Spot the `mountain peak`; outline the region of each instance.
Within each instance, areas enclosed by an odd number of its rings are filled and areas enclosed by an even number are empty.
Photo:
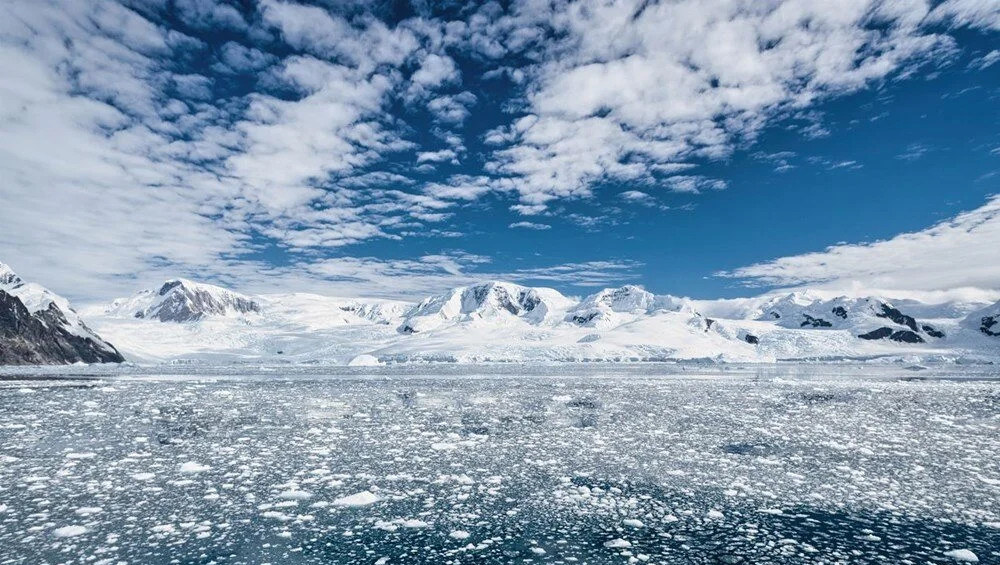
[[[469,286],[455,288],[444,294],[426,298],[410,312],[400,329],[401,333],[417,333],[436,328],[443,324],[484,319],[499,320],[518,320],[532,324],[541,324],[554,310],[564,310],[571,305],[571,301],[554,289],[541,287],[527,287],[508,282],[493,280]]]
[[[54,364],[79,362],[121,362],[123,358],[114,347],[104,341],[85,325],[66,299],[53,293],[37,283],[23,281],[8,265],[0,263],[0,364]]]
[[[20,284],[24,281],[6,264],[0,261],[0,285],[5,286],[15,286]]]
[[[164,322],[187,322],[196,321],[208,317],[238,315],[261,312],[260,303],[248,296],[240,294],[222,287],[181,278],[173,278],[166,281],[156,290],[144,290],[128,298],[114,301],[107,310],[108,313],[143,319],[154,319]]]

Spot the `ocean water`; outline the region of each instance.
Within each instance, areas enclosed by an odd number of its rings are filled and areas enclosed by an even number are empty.
[[[665,563],[674,564],[751,563],[1000,563],[1000,377],[994,368],[877,367],[855,366],[708,367],[703,366],[418,367],[340,370],[317,367],[178,367],[26,371],[9,369],[0,374],[0,564],[71,563]]]

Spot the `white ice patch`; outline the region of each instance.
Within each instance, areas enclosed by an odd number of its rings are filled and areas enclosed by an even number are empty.
[[[379,497],[373,493],[368,491],[363,491],[358,493],[338,498],[333,501],[334,506],[349,507],[359,507],[373,504],[379,501]]]
[[[312,495],[308,492],[299,490],[290,490],[282,492],[278,495],[280,499],[289,500],[296,500],[300,501],[309,499]]]
[[[62,538],[78,536],[86,533],[87,531],[86,527],[73,525],[71,526],[63,526],[52,531],[52,534],[56,537]]]
[[[619,538],[604,542],[604,547],[613,549],[624,548],[629,548],[633,546],[629,541]]]
[[[212,467],[194,462],[189,461],[181,465],[179,469],[181,473],[199,473],[207,471]]]
[[[87,516],[100,513],[104,510],[99,507],[81,507],[74,512],[78,515]]]
[[[959,549],[945,552],[944,555],[960,562],[974,563],[978,563],[979,559],[977,555],[968,549]]]

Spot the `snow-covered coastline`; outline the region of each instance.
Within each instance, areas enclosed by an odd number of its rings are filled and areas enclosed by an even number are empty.
[[[681,362],[740,363],[872,361],[887,362],[991,362],[1000,357],[1000,339],[982,328],[1000,308],[982,293],[958,293],[938,299],[837,294],[818,290],[775,292],[747,299],[709,301],[654,294],[634,285],[605,289],[583,298],[566,297],[554,289],[529,287],[497,281],[456,288],[415,303],[376,299],[327,297],[311,294],[243,295],[224,288],[177,279],[105,305],[90,306],[82,311],[89,323],[134,362],[153,364],[173,362],[357,365],[413,363],[541,363],[590,362],[613,363]]]
[[[957,291],[940,296],[848,294],[812,289],[772,292],[755,297],[712,301],[654,294],[634,285],[603,289],[582,298],[565,296],[555,289],[493,281],[455,288],[416,302],[361,298],[342,298],[301,293],[248,295],[218,286],[178,278],[110,302],[74,310],[66,299],[35,283],[25,282],[5,266],[0,283],[7,304],[2,323],[4,351],[12,364],[57,364],[125,361],[151,365],[171,363],[367,366],[415,363],[481,364],[486,363],[732,363],[831,362],[987,363],[1000,360],[1000,302],[987,291]]]

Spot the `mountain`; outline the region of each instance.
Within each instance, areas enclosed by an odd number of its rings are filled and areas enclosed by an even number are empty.
[[[946,337],[942,330],[927,322],[920,322],[914,317],[894,306],[887,300],[874,297],[855,298],[843,296],[828,300],[818,299],[806,293],[792,293],[775,297],[758,308],[754,319],[772,321],[781,327],[800,329],[833,329],[850,331],[860,339],[869,340],[888,340],[906,343],[921,343]]]
[[[224,316],[259,313],[261,308],[258,302],[248,297],[220,287],[179,278],[166,281],[159,289],[141,291],[129,298],[116,300],[108,308],[109,314],[131,316],[137,318],[154,319],[163,322],[189,322],[201,320],[207,316]]]
[[[0,365],[11,364],[50,364],[123,362],[124,358],[113,346],[103,340],[87,326],[64,298],[35,283],[24,281],[6,265],[0,262]]]
[[[572,305],[572,301],[553,289],[545,288],[531,288],[503,282],[492,281],[473,286],[455,288],[444,294],[427,298],[408,313],[399,329],[400,333],[409,334],[429,331],[446,325],[483,320],[494,323],[504,324],[516,321],[534,325],[539,325],[557,320],[556,312],[562,312]]]
[[[115,341],[130,360],[141,362],[159,362],[177,359],[194,359],[227,362],[263,359],[293,362],[316,361],[344,364],[357,355],[398,336],[396,329],[406,313],[414,307],[412,303],[391,300],[342,298],[303,293],[248,295],[217,286],[181,279],[171,279],[154,288],[140,291],[129,297],[117,299],[105,306],[95,305],[85,311],[95,328]]]
[[[1000,301],[983,309],[970,313],[963,321],[963,325],[985,336],[996,338],[1000,341]]]
[[[580,326],[603,328],[613,327],[639,316],[651,314],[661,310],[676,312],[686,309],[693,311],[687,303],[681,299],[667,295],[655,295],[637,286],[627,285],[622,287],[605,289],[587,297],[567,313],[566,320]]]

